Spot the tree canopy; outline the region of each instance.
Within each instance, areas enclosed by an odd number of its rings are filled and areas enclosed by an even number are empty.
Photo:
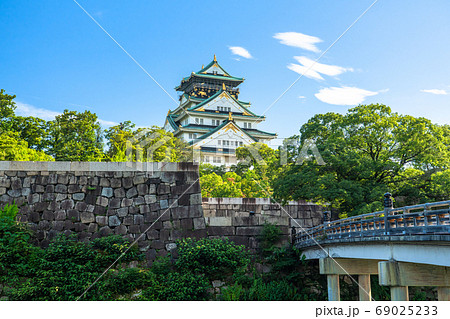
[[[382,208],[381,201],[385,192],[390,191],[399,197],[401,204],[412,204],[425,199],[432,200],[437,199],[430,191],[430,183],[434,172],[449,169],[449,140],[448,127],[433,124],[430,120],[394,113],[388,106],[377,104],[354,107],[343,115],[336,113],[317,114],[301,127],[299,136],[295,136],[299,143],[290,157],[290,161],[273,184],[275,196],[280,199],[306,199],[331,204],[345,214],[356,214],[365,213]],[[316,146],[325,163],[321,166],[314,157],[298,166],[300,151],[304,144],[311,140],[315,141]],[[415,186],[422,187],[422,193],[418,194]]]

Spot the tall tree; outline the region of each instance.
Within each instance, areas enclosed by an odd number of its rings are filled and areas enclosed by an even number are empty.
[[[449,166],[449,151],[445,128],[432,123],[428,119],[402,115],[392,112],[388,105],[359,105],[351,109],[344,115],[334,113],[318,114],[300,128],[299,147],[282,174],[274,183],[275,194],[277,198],[285,200],[292,199],[305,199],[331,203],[345,214],[359,214],[382,208],[381,201],[384,192],[391,191],[397,196],[403,191],[398,188],[398,178],[403,175],[416,178],[423,178],[423,173],[432,170],[442,170]],[[299,165],[300,150],[305,143],[313,139],[326,165],[320,165],[315,161],[306,161]],[[412,174],[411,167],[422,172]]]
[[[97,118],[97,115],[88,111],[80,112],[64,110],[63,114],[56,116],[54,121],[49,122],[48,149],[48,153],[55,157],[56,161],[100,161],[104,158],[103,151],[101,131],[100,125]]]
[[[157,126],[153,126],[150,128],[139,128],[134,130],[135,125],[129,121],[126,121],[105,131],[105,136],[109,148],[107,152],[108,159],[111,161],[140,161],[145,162],[149,161],[160,162],[171,162],[186,161],[192,159],[192,153],[188,144],[173,136],[173,134]]]

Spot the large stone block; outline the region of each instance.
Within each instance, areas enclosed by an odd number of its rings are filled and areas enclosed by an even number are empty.
[[[205,217],[206,223],[210,226],[232,226],[232,218],[230,217]]]
[[[236,227],[236,235],[243,236],[257,236],[261,234],[263,229],[263,227],[261,226],[245,226],[243,227]]]
[[[118,188],[114,190],[114,196],[117,198],[122,198],[126,196],[126,193],[124,188]]]
[[[121,207],[127,207],[132,206],[133,202],[133,199],[129,198],[123,198],[122,200]]]
[[[179,226],[182,230],[186,230],[193,229],[193,220],[191,219],[183,219],[178,222],[180,222],[180,226]],[[178,226],[175,227],[178,228]],[[174,222],[176,222],[175,220]]]
[[[115,227],[120,225],[121,223],[120,218],[119,220],[118,216],[113,215],[115,216],[109,216],[108,219],[108,225],[111,227]]]
[[[55,192],[59,193],[63,193],[63,194],[67,193],[68,189],[69,188],[65,185],[61,184],[57,184],[55,187]]]
[[[101,196],[108,197],[106,198],[110,198],[114,195],[114,191],[113,188],[109,187],[104,187],[102,190]]]
[[[193,223],[194,229],[204,229],[206,228],[205,219],[201,217],[199,218],[193,218]]]
[[[73,209],[74,207],[74,201],[71,199],[66,199],[61,202],[61,209],[65,209],[65,210],[69,209]]]
[[[235,228],[231,226],[221,227],[211,227],[211,226],[207,228],[207,232],[209,236],[226,236],[235,235]]]
[[[81,222],[84,223],[91,223],[95,221],[95,217],[93,213],[86,212],[82,212],[80,215]]]
[[[259,224],[262,225],[265,223],[268,223],[281,226],[289,226],[289,220],[292,219],[288,216],[287,215],[278,217],[276,216],[265,216],[261,215]]]
[[[201,194],[191,194],[190,197],[190,205],[201,205],[202,203],[202,201]]]
[[[129,211],[129,208],[127,207],[123,207],[118,209],[117,208],[116,212],[119,217],[123,217],[128,215]]]
[[[203,217],[203,213],[202,206],[200,205],[191,205],[189,208],[189,218],[194,218]]]
[[[76,211],[78,210],[69,209],[68,211],[67,209],[67,219],[68,219],[75,222],[76,221],[80,221],[80,212]]]
[[[133,178],[131,177],[125,177],[122,181],[123,186],[125,189],[129,189],[129,188],[133,187]]]
[[[114,233],[118,235],[123,235],[127,234],[128,230],[126,226],[122,224],[120,225],[114,229]]]
[[[85,193],[75,193],[72,195],[72,199],[77,201],[81,201],[84,200],[85,197]]]
[[[189,207],[183,206],[178,206],[180,207],[175,207],[170,209],[171,217],[174,219],[180,219],[189,218]]]
[[[133,187],[129,189],[126,193],[126,197],[128,198],[132,198],[138,195],[138,193],[136,187]]]
[[[255,226],[260,225],[260,216],[256,215],[252,215],[250,216],[244,216],[246,217],[237,216],[232,218],[232,225],[235,226]]]
[[[108,202],[109,202],[107,197],[105,197],[99,196],[98,198],[97,196],[96,205],[98,205],[104,207],[108,206]]]
[[[107,226],[104,226],[100,228],[99,232],[100,236],[104,237],[105,236],[111,235],[113,232],[111,228]]]
[[[100,226],[106,226],[108,223],[108,217],[104,216],[98,216],[94,217],[96,218],[96,223]]]
[[[164,199],[166,200],[160,200],[159,202],[161,210],[162,209],[167,209],[169,207],[168,202],[168,200]]]
[[[168,184],[162,183],[158,185],[157,192],[158,195],[168,194],[170,191],[170,186]]]

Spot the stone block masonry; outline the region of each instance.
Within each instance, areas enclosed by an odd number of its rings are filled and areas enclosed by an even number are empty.
[[[291,227],[299,228],[298,224],[306,228],[318,225],[322,222],[323,207],[306,202],[290,202],[282,209],[268,199],[250,198],[202,198],[198,180],[199,176],[198,165],[191,163],[114,163],[80,162],[5,162],[0,162],[0,207],[14,203],[19,207],[18,219],[28,224],[34,232],[34,242],[41,247],[48,246],[52,238],[62,233],[67,235],[76,234],[81,242],[112,234],[117,234],[133,241],[139,238],[137,245],[151,263],[157,256],[166,256],[177,239],[189,237],[198,238],[208,238],[226,237],[235,242],[246,246],[254,253],[259,246],[259,238],[265,222],[278,225],[282,231],[282,242],[290,241]]]
[[[202,204],[207,233],[209,237],[227,237],[239,244],[243,244],[249,248],[251,252],[256,252],[259,247],[260,243],[259,239],[265,223],[269,223],[278,225],[281,231],[281,239],[279,244],[284,244],[291,241],[292,227],[294,227],[297,232],[304,228],[314,227],[321,224],[325,207],[304,201],[290,201],[285,205],[281,207],[267,198],[202,198]]]
[[[167,248],[178,239],[185,237],[205,237],[206,233],[201,204],[201,193],[198,178],[198,165],[190,163],[95,163],[73,162],[0,162],[0,205],[15,203],[19,208],[18,220],[27,223],[34,232],[34,242],[41,247],[46,247],[52,238],[61,233],[69,235],[75,233],[81,241],[87,241],[103,236],[114,234],[120,235],[132,240],[140,239],[137,244],[140,250],[146,254],[149,261],[167,254]]]

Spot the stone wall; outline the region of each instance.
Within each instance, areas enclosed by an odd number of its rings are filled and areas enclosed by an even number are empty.
[[[139,239],[138,243],[139,249],[145,253],[151,262],[157,255],[166,255],[167,251],[176,240],[185,237],[206,237],[206,228],[202,212],[200,187],[198,181],[198,166],[190,163],[145,163],[143,167],[130,166],[134,163],[93,163],[61,162],[0,162],[0,205],[3,206],[7,203],[16,203],[19,208],[19,221],[27,222],[35,234],[35,243],[43,247],[47,246],[50,240],[60,233],[69,234],[76,233],[81,241],[87,241],[111,234],[118,234],[133,240]]]
[[[290,202],[282,209],[268,199],[238,198],[201,198],[198,165],[190,163],[142,163],[138,166],[134,163],[54,162],[0,162],[0,207],[13,202],[19,207],[19,220],[28,223],[35,235],[34,240],[37,245],[45,248],[54,237],[61,233],[68,234],[77,234],[80,241],[87,241],[111,234],[117,234],[137,241],[139,249],[145,253],[150,263],[158,256],[166,255],[177,239],[189,237],[200,238],[228,237],[236,243],[245,245],[254,253],[259,246],[259,238],[265,222],[279,225],[282,232],[282,243],[290,241],[291,227],[299,228],[299,225],[306,228],[318,225],[322,222],[323,207],[302,201]]]
[[[225,236],[239,244],[242,244],[254,251],[259,247],[259,237],[265,223],[269,223],[278,225],[282,232],[281,244],[291,241],[291,236],[292,226],[298,232],[302,228],[310,228],[321,224],[322,222],[324,207],[305,201],[290,201],[286,205],[281,207],[267,198],[203,198],[202,203],[208,237],[218,237]]]

